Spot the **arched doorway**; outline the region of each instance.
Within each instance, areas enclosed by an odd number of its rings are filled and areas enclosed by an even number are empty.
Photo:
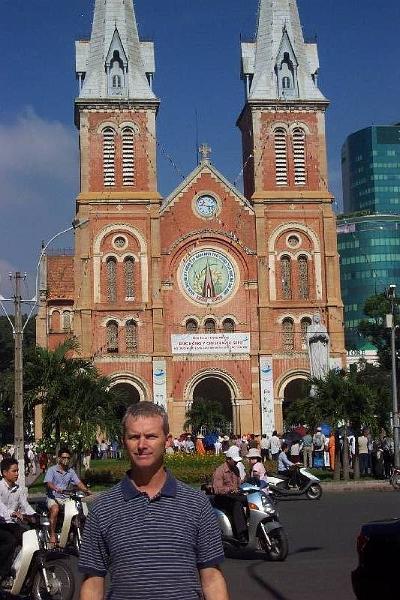
[[[232,406],[232,393],[230,388],[226,382],[217,377],[209,376],[211,377],[205,377],[196,384],[193,390],[193,400],[192,407],[201,404],[206,412],[207,405],[213,404],[218,404],[222,417],[221,429],[224,429],[224,433],[229,433],[233,431],[234,425],[234,418]]]
[[[117,391],[119,396],[118,401],[119,403],[116,410],[116,413],[119,419],[122,420],[128,406],[140,402],[140,394],[138,389],[133,385],[129,383],[117,383],[112,387]]]
[[[295,378],[289,382],[286,386],[284,390],[283,406],[282,407],[284,424],[286,419],[288,411],[293,403],[293,402],[304,397],[306,392],[307,382],[304,378]]]

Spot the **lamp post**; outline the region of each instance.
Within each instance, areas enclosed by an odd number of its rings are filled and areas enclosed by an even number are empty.
[[[396,336],[395,309],[396,305],[395,301],[396,297],[396,284],[390,284],[386,291],[386,296],[391,305],[391,313],[386,315],[386,327],[391,330],[391,349],[392,371],[392,396],[393,406],[392,410],[393,416],[393,428],[394,450],[394,463],[396,468],[400,468],[399,437],[399,415],[398,408],[397,385],[396,345]]]
[[[19,467],[19,481],[21,488],[25,487],[24,435],[24,415],[23,392],[23,335],[26,327],[38,303],[39,295],[39,275],[41,264],[47,248],[58,237],[68,232],[81,227],[88,222],[88,219],[81,221],[77,219],[73,221],[72,225],[54,235],[42,248],[36,269],[36,276],[35,295],[33,299],[23,299],[21,295],[21,280],[25,279],[26,275],[22,276],[20,272],[16,272],[14,276],[10,273],[10,279],[14,279],[15,285],[15,292],[13,298],[5,298],[0,295],[0,305],[12,328],[14,339],[14,376],[15,380],[14,393],[14,439],[15,457],[18,461]],[[14,303],[15,311],[14,323],[12,322],[4,305],[5,301]],[[25,323],[22,320],[22,303],[33,304]]]

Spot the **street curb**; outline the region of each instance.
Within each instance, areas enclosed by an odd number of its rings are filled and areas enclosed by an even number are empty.
[[[334,493],[341,492],[350,492],[373,491],[377,491],[386,492],[395,491],[388,481],[361,481],[353,482],[355,481],[344,482],[320,482],[324,492],[330,492]]]

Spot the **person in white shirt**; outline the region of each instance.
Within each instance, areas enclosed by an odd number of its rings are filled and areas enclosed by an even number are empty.
[[[16,459],[12,458],[4,458],[1,463],[1,473],[3,478],[0,482],[0,579],[4,579],[9,575],[14,553],[16,547],[22,543],[22,535],[25,530],[23,523],[26,518],[35,514],[34,510],[27,501],[25,493],[16,482],[19,475],[18,463]]]
[[[273,433],[269,441],[269,448],[271,455],[272,460],[278,461],[279,456],[281,449],[281,441],[277,435],[277,431],[273,431]]]
[[[262,434],[260,445],[261,456],[263,461],[267,460],[269,457],[269,439],[267,435],[266,434]]]

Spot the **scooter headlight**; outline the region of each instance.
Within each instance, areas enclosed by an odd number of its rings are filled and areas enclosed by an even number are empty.
[[[264,510],[265,513],[270,514],[274,514],[275,512],[275,508],[271,503],[268,497],[264,495],[262,495],[262,503]]]

